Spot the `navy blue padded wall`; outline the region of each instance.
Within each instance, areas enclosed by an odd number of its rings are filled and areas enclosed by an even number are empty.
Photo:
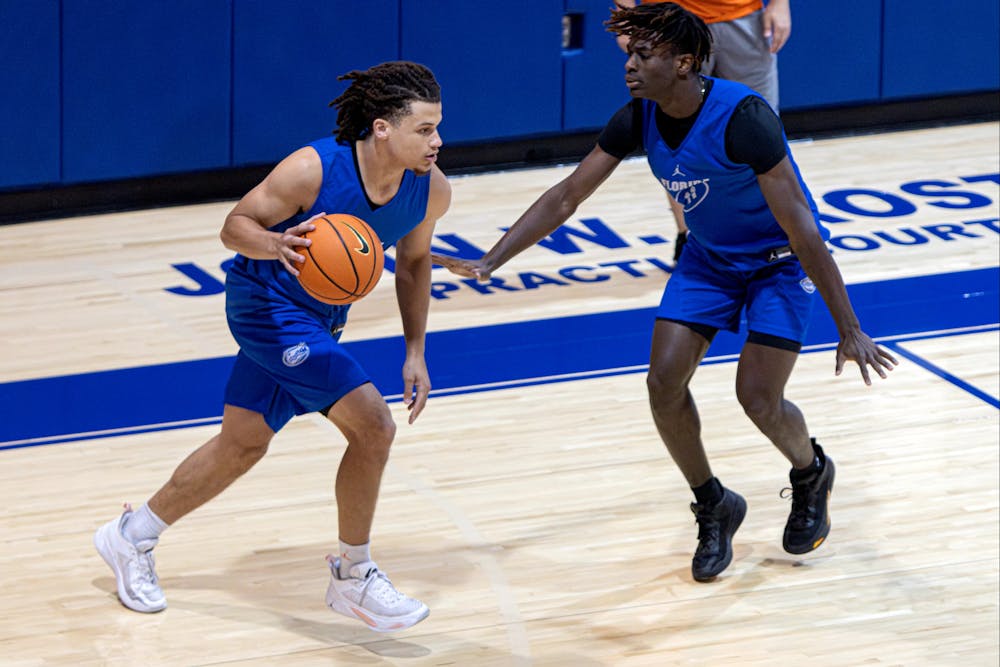
[[[63,182],[70,183],[227,167],[230,161],[230,38],[231,6],[227,0],[145,0],[63,0]]]
[[[563,129],[568,131],[599,128],[604,126],[616,110],[631,99],[624,82],[625,53],[617,46],[614,35],[606,31],[603,23],[609,16],[612,3],[608,0],[565,0],[565,12],[582,16],[582,49],[563,52],[564,90]]]
[[[882,37],[881,3],[870,0],[840,0],[836,3],[820,2],[791,2],[792,33],[789,41],[779,53],[780,107],[785,110],[831,105],[876,102],[880,94],[880,45]]]
[[[59,0],[34,0],[30,2],[3,2],[0,28],[0,88],[3,101],[0,105],[0,150],[0,188],[54,182],[59,181]]]
[[[279,3],[262,0],[234,0],[233,117],[233,162],[235,166],[275,162],[303,144],[331,133],[336,125],[336,111],[327,105],[347,87],[335,77],[353,69],[364,69],[381,62],[399,59],[399,0],[337,1],[287,0]]]
[[[1000,89],[1000,40],[997,35],[1000,24],[1000,4],[995,0],[964,0],[958,3],[944,3],[927,0],[885,0],[883,98],[936,95]]]
[[[446,147],[449,142],[477,141],[559,131],[561,127],[561,29],[564,0],[506,0],[502,2],[484,2],[464,0],[401,0],[403,29],[401,57],[423,63],[432,69],[442,86],[444,120],[440,129]]]

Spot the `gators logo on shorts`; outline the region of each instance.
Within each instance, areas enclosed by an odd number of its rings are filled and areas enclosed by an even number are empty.
[[[294,367],[300,365],[308,358],[310,351],[308,346],[305,342],[301,342],[284,350],[282,356],[282,360],[285,365],[289,367]]]

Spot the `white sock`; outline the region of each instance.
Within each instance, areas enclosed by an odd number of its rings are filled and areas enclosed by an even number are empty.
[[[370,550],[370,543],[366,543],[361,545],[350,545],[340,540],[340,557],[341,561],[339,573],[341,577],[349,576],[349,571],[352,565],[367,561],[371,561]]]
[[[134,544],[150,540],[157,540],[160,534],[169,526],[152,511],[145,502],[139,509],[134,511],[125,522],[122,531],[124,537]]]

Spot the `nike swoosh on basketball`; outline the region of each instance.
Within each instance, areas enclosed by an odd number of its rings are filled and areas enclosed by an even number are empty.
[[[361,254],[367,254],[370,252],[370,248],[367,242],[360,234],[357,230],[351,229],[352,232],[356,237],[361,244],[361,248],[355,249]]]

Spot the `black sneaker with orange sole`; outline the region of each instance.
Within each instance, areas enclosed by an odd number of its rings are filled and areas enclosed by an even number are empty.
[[[831,522],[829,510],[829,503],[835,476],[835,467],[833,461],[825,455],[821,447],[812,439],[813,448],[823,465],[820,471],[804,475],[793,469],[790,473],[791,487],[783,490],[782,496],[787,498],[790,491],[792,506],[783,535],[783,546],[786,551],[793,554],[803,554],[813,551],[823,543],[830,532]]]

